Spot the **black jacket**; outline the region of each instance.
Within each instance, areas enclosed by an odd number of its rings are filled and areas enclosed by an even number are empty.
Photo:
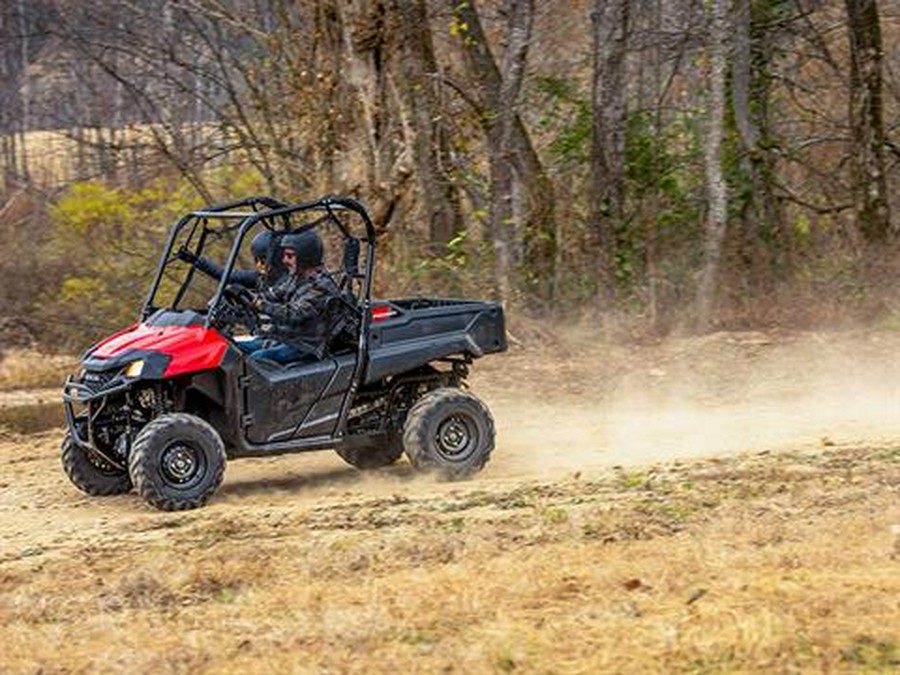
[[[340,297],[340,291],[329,273],[323,268],[319,268],[310,276],[302,278],[288,273],[274,286],[261,303],[261,312],[271,318],[272,325],[269,334],[274,338],[297,347],[305,352],[321,358],[326,354],[329,338],[329,302]]]
[[[233,270],[229,276],[229,282],[238,284],[245,287],[258,290],[262,282],[263,275],[258,270]],[[223,268],[219,267],[206,258],[197,258],[194,265],[200,271],[217,280],[221,280],[223,272]]]

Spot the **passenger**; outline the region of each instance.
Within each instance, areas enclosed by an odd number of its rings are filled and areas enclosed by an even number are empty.
[[[284,364],[301,360],[319,360],[325,355],[329,338],[327,307],[331,299],[340,297],[340,292],[336,284],[323,265],[323,243],[319,235],[313,229],[286,235],[281,240],[282,260],[286,269],[285,275],[267,296],[257,295],[253,303],[258,312],[269,317],[271,324],[269,336],[278,342],[263,348],[243,349],[252,353],[252,357],[266,359]]]
[[[264,230],[256,235],[251,242],[251,251],[256,269],[252,270],[232,270],[229,276],[229,282],[234,283],[267,296],[275,285],[281,280],[285,273],[285,269],[281,261],[280,248],[273,232],[269,230]],[[183,247],[177,253],[178,258],[193,265],[198,270],[217,280],[221,280],[223,269],[219,267],[206,258],[199,257]]]

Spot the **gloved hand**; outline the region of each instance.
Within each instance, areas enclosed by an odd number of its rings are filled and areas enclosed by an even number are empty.
[[[256,309],[256,301],[258,297],[253,291],[239,284],[233,283],[227,285],[224,290],[224,295],[233,302],[241,305],[249,309]]]
[[[182,246],[177,252],[176,257],[180,260],[188,263],[193,264],[198,260],[198,257],[184,246]]]
[[[251,293],[252,300],[251,304],[254,309],[258,312],[263,309],[263,304],[264,300],[261,293]]]

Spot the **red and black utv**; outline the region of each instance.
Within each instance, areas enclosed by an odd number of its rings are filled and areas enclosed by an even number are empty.
[[[256,197],[186,214],[172,227],[138,324],[100,342],[84,354],[81,373],[66,380],[63,395],[68,431],[61,448],[64,471],[78,488],[93,496],[127,493],[132,487],[153,506],[167,510],[196,508],[206,502],[222,481],[226,459],[332,448],[351,465],[365,470],[393,464],[405,452],[414,467],[450,478],[463,478],[483,468],[494,447],[494,423],[486,406],[464,388],[469,366],[474,358],[506,349],[503,309],[498,303],[466,300],[419,299],[372,301],[371,294],[375,257],[375,232],[366,210],[353,199],[329,198],[291,206],[267,197]],[[273,248],[283,234],[319,228],[340,265],[330,270],[342,293],[325,310],[357,317],[329,341],[324,358],[285,365],[245,355],[237,346],[261,321],[230,280],[246,256],[241,247],[254,234],[268,229]],[[224,261],[218,281],[198,271],[197,259],[217,252]]]

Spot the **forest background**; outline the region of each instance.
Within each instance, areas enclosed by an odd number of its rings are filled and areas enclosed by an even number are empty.
[[[588,322],[647,335],[729,328],[818,325],[863,320],[890,325],[900,319],[894,286],[900,206],[900,2],[880,0],[573,0],[541,4],[530,0],[174,0],[11,0],[0,7],[0,347],[26,342],[50,349],[76,349],[133,321],[168,227],[187,208],[263,193],[296,202],[328,194],[355,195],[370,208],[380,237],[377,293],[488,296],[504,299],[515,315]]]

